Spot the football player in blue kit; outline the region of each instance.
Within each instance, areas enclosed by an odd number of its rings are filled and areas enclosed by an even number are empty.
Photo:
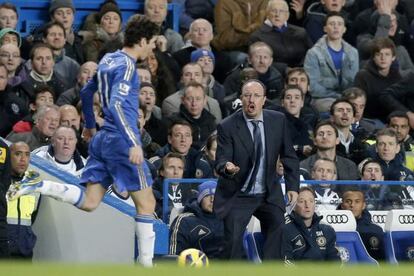
[[[150,171],[144,160],[138,124],[139,89],[140,85],[139,79],[136,69],[136,61],[145,59],[155,47],[156,36],[159,31],[158,26],[141,16],[132,16],[126,26],[124,36],[124,45],[122,49],[105,55],[100,62],[95,76],[80,92],[85,120],[84,139],[90,140],[89,157],[80,181],[86,188],[85,192],[78,187],[40,179],[38,173],[30,172],[9,194],[9,198],[13,199],[25,194],[36,192],[70,203],[85,211],[92,211],[98,207],[107,189],[111,184],[115,185],[119,192],[127,191],[133,200],[137,210],[135,231],[138,239],[139,255],[138,260],[143,266],[151,267],[154,249],[155,235],[153,228],[155,201],[151,187],[153,182]],[[104,116],[104,124],[100,131],[95,134],[95,119],[93,111],[93,97],[95,92],[99,93]]]

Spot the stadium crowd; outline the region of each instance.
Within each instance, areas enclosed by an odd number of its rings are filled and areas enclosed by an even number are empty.
[[[139,99],[139,126],[145,157],[155,180],[153,187],[158,215],[162,213],[162,181],[166,178],[216,178],[218,174],[215,162],[218,143],[216,129],[226,118],[242,109],[241,89],[246,82],[255,78],[264,84],[266,97],[263,108],[283,113],[287,123],[287,129],[300,165],[301,178],[328,181],[321,185],[300,191],[297,207],[291,215],[291,223],[298,223],[299,231],[311,227],[315,231],[326,231],[318,223],[320,219],[314,213],[306,220],[303,214],[309,203],[316,204],[316,209],[347,209],[352,211],[365,244],[372,256],[380,260],[384,258],[382,239],[373,247],[370,235],[378,237],[378,229],[372,224],[369,210],[414,209],[414,186],[402,185],[393,186],[361,185],[357,187],[333,186],[329,180],[414,180],[414,44],[414,0],[154,0],[145,0],[144,15],[161,27],[153,54],[136,64],[141,83]],[[0,137],[12,141],[11,155],[27,155],[28,151],[45,159],[55,166],[79,176],[88,156],[88,144],[82,136],[83,122],[79,92],[94,75],[101,56],[122,48],[123,22],[122,11],[114,0],[103,1],[100,10],[87,16],[80,30],[73,29],[76,8],[71,0],[51,0],[48,18],[44,18],[45,24],[23,38],[16,28],[20,16],[12,2],[0,2]],[[189,247],[198,247],[212,257],[219,257],[223,249],[224,235],[223,222],[213,214],[215,183],[210,181],[199,186],[174,183],[168,188],[170,212],[180,215],[171,218],[171,254],[177,254]],[[25,237],[35,235],[29,230],[16,234],[16,203],[9,202],[8,222],[11,226],[8,238],[22,241]],[[182,4],[178,33],[166,23],[168,2]],[[294,256],[284,246],[283,253],[291,261],[296,258],[323,259],[337,259],[332,251],[325,256],[314,248]],[[102,126],[101,99],[96,92],[94,107],[97,130]],[[14,256],[31,257],[33,248],[10,247]],[[20,179],[27,166],[27,157],[21,166],[12,170],[13,179]],[[30,213],[35,215],[39,198],[31,201]],[[283,177],[283,162],[279,162],[277,170],[279,182]],[[2,145],[0,156],[0,166],[6,162]],[[29,244],[17,244],[22,247],[35,245],[32,237]],[[19,204],[30,204],[23,200]],[[5,183],[2,192],[7,190]]]

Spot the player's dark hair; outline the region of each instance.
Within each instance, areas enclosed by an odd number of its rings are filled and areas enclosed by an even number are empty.
[[[136,44],[140,42],[142,38],[146,38],[147,42],[154,36],[160,33],[160,28],[154,23],[148,20],[145,16],[139,15],[135,15],[130,18],[127,23],[125,28],[124,35],[124,46],[128,47],[132,47]]]

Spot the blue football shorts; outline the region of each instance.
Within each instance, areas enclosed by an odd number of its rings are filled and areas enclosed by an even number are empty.
[[[152,186],[153,180],[149,169],[145,161],[140,165],[135,165],[129,162],[129,146],[121,134],[104,130],[100,130],[92,139],[89,146],[89,156],[79,182],[84,185],[88,183],[100,183],[106,190],[112,184],[116,185],[118,192],[128,191],[132,192],[141,190]]]

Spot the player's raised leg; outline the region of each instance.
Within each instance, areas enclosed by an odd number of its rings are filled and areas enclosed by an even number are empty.
[[[39,173],[32,170],[29,170],[21,181],[15,183],[9,190],[7,194],[9,200],[14,200],[24,195],[38,192],[43,195],[52,197],[57,200],[71,204],[85,211],[93,211],[98,207],[106,191],[104,187],[98,184],[88,183],[85,191],[76,185],[66,184],[48,180],[41,180]]]

